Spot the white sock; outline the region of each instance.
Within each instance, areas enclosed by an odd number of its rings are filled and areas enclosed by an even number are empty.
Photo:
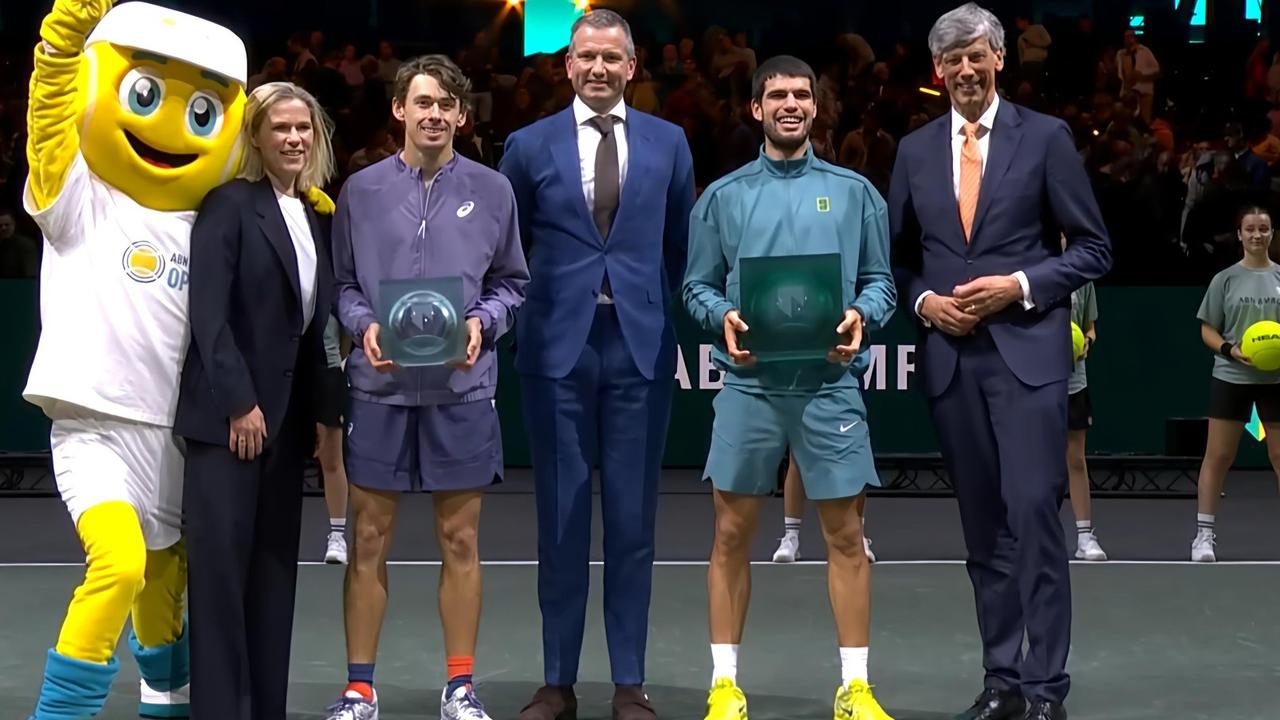
[[[1093,530],[1093,525],[1091,520],[1078,520],[1076,523],[1077,531],[1078,535],[1088,534],[1092,534]]]
[[[1197,524],[1198,534],[1214,531],[1216,515],[1209,514],[1197,513]]]
[[[712,644],[711,648],[713,663],[713,674],[712,683],[722,678],[731,680],[736,683],[739,644]]]
[[[784,525],[785,535],[791,537],[797,537],[802,523],[802,518],[784,517]]]
[[[847,686],[851,680],[858,679],[864,681],[869,681],[868,666],[869,647],[855,648],[841,647],[839,651],[841,660],[842,678],[842,687]]]
[[[330,518],[330,533],[345,533],[346,523],[346,517],[341,517],[339,518]]]

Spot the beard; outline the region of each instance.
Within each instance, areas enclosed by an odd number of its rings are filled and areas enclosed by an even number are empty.
[[[809,140],[812,127],[812,121],[805,121],[803,133],[795,135],[784,135],[780,131],[776,122],[763,124],[764,133],[770,144],[783,152],[793,152],[801,148]]]

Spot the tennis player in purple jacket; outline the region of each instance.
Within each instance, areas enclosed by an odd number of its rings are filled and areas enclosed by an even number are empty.
[[[432,491],[436,533],[443,559],[439,601],[449,675],[441,699],[441,719],[488,718],[470,686],[480,611],[481,577],[476,541],[483,489],[501,479],[503,460],[499,422],[493,400],[498,377],[495,341],[512,327],[529,275],[521,245],[515,198],[509,181],[496,171],[453,153],[454,130],[465,121],[471,85],[455,64],[440,55],[408,61],[398,73],[392,111],[406,128],[404,150],[353,175],[339,197],[333,228],[338,317],[356,341],[346,366],[350,386],[346,454],[356,538],[354,554],[348,568],[345,599],[349,670],[348,687],[328,716],[332,720],[360,720],[378,716],[373,677],[377,644],[387,600],[385,564],[402,492]],[[452,366],[403,368],[381,355],[379,289],[382,280],[461,276],[469,340],[466,361]]]

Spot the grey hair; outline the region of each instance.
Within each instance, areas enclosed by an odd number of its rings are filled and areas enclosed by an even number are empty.
[[[606,9],[597,9],[586,13],[577,19],[571,27],[570,38],[570,51],[572,51],[572,41],[580,27],[587,26],[599,29],[607,29],[616,27],[622,29],[626,39],[627,59],[634,58],[636,54],[634,42],[629,24],[621,15],[614,11]]]
[[[937,58],[949,51],[966,46],[981,38],[985,37],[993,51],[1000,52],[1005,51],[1005,30],[995,15],[975,3],[970,2],[943,15],[935,22],[928,36],[928,44],[932,56]]]

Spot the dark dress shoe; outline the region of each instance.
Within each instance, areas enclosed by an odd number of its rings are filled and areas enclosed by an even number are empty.
[[[616,687],[612,703],[612,720],[656,720],[656,712],[649,702],[641,686],[621,685]]]
[[[572,687],[543,686],[535,694],[529,704],[524,707],[518,716],[519,720],[576,720],[577,700]]]
[[[1019,692],[988,688],[981,693],[970,708],[956,717],[956,720],[1023,720],[1027,705],[1025,700]]]
[[[1067,713],[1064,706],[1060,703],[1040,700],[1034,702],[1028,707],[1023,720],[1067,720]]]

